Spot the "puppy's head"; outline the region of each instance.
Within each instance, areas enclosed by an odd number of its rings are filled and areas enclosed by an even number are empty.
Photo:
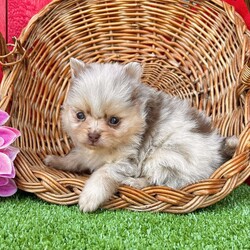
[[[71,86],[64,104],[64,108],[62,114],[62,120],[64,128],[71,138],[76,146],[84,146],[93,149],[115,149],[127,145],[138,143],[139,136],[143,133],[145,125],[145,116],[139,102],[136,97],[140,87],[140,81],[142,69],[139,63],[130,63],[126,65],[121,65],[117,63],[112,63],[100,64],[98,63],[86,64],[76,59],[71,59],[70,63],[72,78]]]

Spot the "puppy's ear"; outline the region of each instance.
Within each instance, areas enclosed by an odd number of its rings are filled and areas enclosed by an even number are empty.
[[[77,77],[80,73],[84,71],[84,69],[86,66],[86,64],[82,61],[74,58],[70,58],[70,62],[71,74],[72,78],[73,78]]]
[[[141,64],[137,62],[131,62],[127,64],[124,67],[125,71],[129,76],[137,81],[140,81],[143,71]]]

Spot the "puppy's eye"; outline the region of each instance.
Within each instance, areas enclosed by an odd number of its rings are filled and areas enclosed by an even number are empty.
[[[115,126],[119,124],[120,120],[119,118],[115,117],[111,117],[108,122],[109,125],[111,126]]]
[[[86,119],[85,114],[84,113],[80,111],[81,112],[77,112],[76,115],[77,119],[82,121]]]

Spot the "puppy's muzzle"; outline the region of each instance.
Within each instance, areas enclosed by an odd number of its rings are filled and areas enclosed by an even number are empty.
[[[91,143],[96,143],[99,139],[101,136],[101,134],[97,132],[91,132],[89,133],[88,134],[88,138]]]

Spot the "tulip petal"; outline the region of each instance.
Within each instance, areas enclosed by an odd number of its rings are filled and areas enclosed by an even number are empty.
[[[8,147],[11,143],[12,144],[19,135],[17,132],[18,131],[20,133],[17,129],[17,131],[13,131],[13,129],[9,129],[8,127],[0,127],[0,136],[4,141],[4,142],[0,144],[0,149]]]
[[[0,173],[1,177],[4,175],[11,175],[13,167],[13,164],[9,157],[3,153],[0,153]]]
[[[8,183],[8,179],[6,178],[0,177],[0,187],[6,185]]]
[[[2,177],[10,179],[8,178],[14,178],[16,174],[15,169],[13,164],[12,162],[12,166],[11,173],[7,174],[0,174],[1,178]]]
[[[0,126],[6,123],[9,118],[9,116],[7,112],[0,110]]]
[[[14,161],[16,157],[20,150],[19,149],[15,147],[9,146],[9,147],[2,149],[0,149],[0,153],[6,154],[10,159],[12,161]]]
[[[7,128],[7,129],[12,131],[12,132],[16,134],[16,137],[19,137],[21,135],[20,131],[15,128],[6,126],[2,126],[3,128]]]
[[[17,187],[13,179],[7,179],[8,182],[5,185],[1,186],[0,187],[0,197],[7,197],[12,195],[16,193],[17,189]]]

